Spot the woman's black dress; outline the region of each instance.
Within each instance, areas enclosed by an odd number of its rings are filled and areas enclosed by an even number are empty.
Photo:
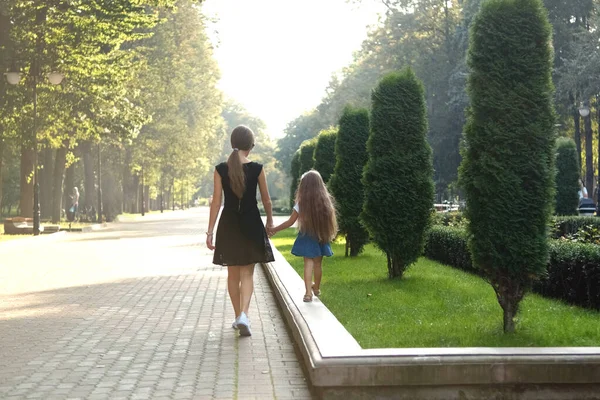
[[[221,163],[215,167],[221,178],[224,194],[224,205],[217,228],[215,249],[213,263],[226,266],[239,266],[274,261],[274,257],[264,225],[261,218],[256,199],[258,179],[263,167],[260,163],[250,162],[243,165],[246,181],[246,188],[241,200],[231,190],[228,174],[228,163]]]

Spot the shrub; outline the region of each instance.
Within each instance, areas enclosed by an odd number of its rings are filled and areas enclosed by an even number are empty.
[[[600,218],[587,216],[557,216],[553,218],[553,227],[552,238],[558,238],[570,235],[574,235],[582,229],[586,227],[591,227],[600,230]]]
[[[438,212],[434,212],[432,219],[432,224],[435,225],[457,227],[465,227],[468,221],[464,218],[464,214],[461,212],[448,212],[442,213]]]
[[[551,27],[541,0],[491,0],[483,3],[472,25],[468,61],[471,70],[467,87],[471,102],[465,133],[465,142],[459,176],[467,198],[466,216],[469,221],[469,245],[473,261],[486,275],[495,291],[504,313],[504,332],[514,332],[514,320],[519,304],[531,282],[545,270],[548,257],[548,229],[554,203],[554,166],[555,152],[552,71],[552,55]]]
[[[460,228],[445,226],[434,225],[428,231],[424,254],[426,257],[444,264],[472,273],[480,273],[473,266],[467,244],[467,234],[465,230]]]
[[[557,240],[550,240],[549,245],[549,259],[544,271],[539,280],[533,282],[533,290],[541,295],[562,300],[571,304],[593,309],[600,310],[600,246],[588,244]],[[467,233],[464,229],[440,226],[433,226],[428,232],[424,255],[431,259],[456,268],[469,272],[481,274],[481,270],[475,268],[472,264],[467,244]]]
[[[336,161],[335,154],[335,146],[337,134],[337,129],[331,127],[330,129],[321,131],[317,137],[317,140],[314,152],[314,169],[320,173],[325,183],[328,183],[332,174],[333,174]]]
[[[589,308],[600,310],[600,246],[591,244],[575,243],[557,240],[550,243],[550,258],[546,273],[541,280],[534,284],[534,290],[544,296],[561,299],[569,303]]]
[[[578,193],[579,189],[579,169],[576,145],[572,139],[562,137],[557,139],[556,150],[556,204],[555,211],[557,215],[577,215],[579,199]]]
[[[339,122],[339,128],[335,148],[335,158],[336,162],[334,172],[329,182],[329,186],[336,200],[340,232],[346,235],[346,256],[350,250],[350,256],[357,256],[363,249],[369,238],[368,233],[359,218],[364,203],[364,188],[361,180],[364,166],[367,161],[366,143],[369,136],[369,117],[367,109],[354,109],[350,107],[346,107]]]
[[[361,218],[368,230],[374,242],[387,256],[389,278],[401,277],[408,266],[415,262],[423,251],[425,232],[430,222],[434,194],[432,158],[431,148],[427,142],[427,128],[426,111],[423,86],[410,68],[398,73],[392,73],[384,77],[372,93],[372,111],[370,136],[367,143],[368,158],[363,177],[363,182],[365,189],[365,202]]]

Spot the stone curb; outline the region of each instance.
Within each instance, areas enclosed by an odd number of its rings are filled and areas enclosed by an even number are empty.
[[[106,223],[103,223],[99,224],[95,224],[81,228],[82,229],[81,232],[84,233],[100,230],[104,229],[104,228],[108,227],[108,224]]]
[[[304,292],[302,279],[273,246],[276,261],[263,266],[289,328],[298,346],[311,386],[319,398],[330,399],[366,398],[427,400],[508,398],[521,400],[580,399],[600,399],[600,347],[530,348],[421,348],[365,349],[354,346],[340,331],[340,327],[349,334],[324,305],[318,300],[303,305],[298,299]]]

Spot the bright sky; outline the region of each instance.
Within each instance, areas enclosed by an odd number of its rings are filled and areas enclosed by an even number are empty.
[[[283,131],[288,122],[319,104],[332,75],[351,62],[353,52],[359,49],[362,42],[367,36],[368,26],[377,24],[378,13],[384,12],[382,3],[374,0],[364,0],[361,5],[351,4],[344,0],[207,0],[203,6],[204,14],[217,20],[208,27],[216,47],[215,56],[220,66],[222,76],[220,87],[225,94],[245,106],[250,113],[266,122],[268,133],[275,138],[283,136]]]

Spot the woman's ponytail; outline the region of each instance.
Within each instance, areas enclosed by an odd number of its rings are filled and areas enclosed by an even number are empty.
[[[227,162],[228,166],[228,173],[231,189],[236,196],[240,199],[242,198],[246,187],[245,175],[242,163],[240,159],[239,150],[248,151],[252,149],[254,145],[254,135],[251,129],[242,125],[237,127],[232,131],[231,138],[231,143],[233,150],[229,157]]]
[[[244,193],[246,184],[245,179],[245,175],[243,170],[243,166],[240,159],[239,154],[239,150],[236,148],[234,148],[227,161],[228,167],[228,174],[231,188],[235,195],[240,199],[242,198]]]

